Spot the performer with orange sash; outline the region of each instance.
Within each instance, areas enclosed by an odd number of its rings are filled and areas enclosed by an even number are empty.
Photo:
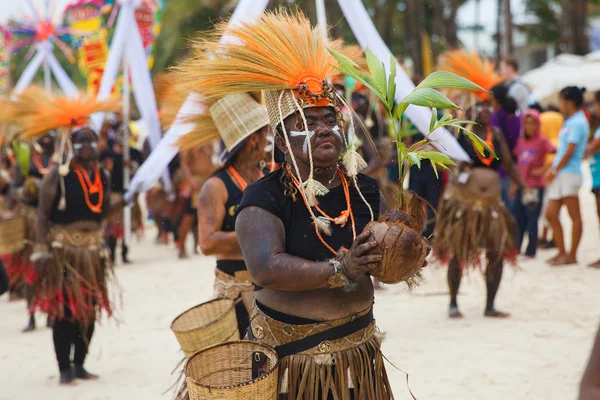
[[[14,108],[21,111],[15,114],[16,121],[23,127],[23,139],[34,139],[41,133],[53,128],[58,130],[57,164],[44,176],[40,189],[36,228],[36,239],[31,257],[40,278],[34,286],[33,308],[41,311],[54,319],[53,334],[54,347],[59,367],[61,385],[73,385],[76,379],[86,380],[99,378],[83,368],[97,318],[104,311],[110,317],[114,306],[109,297],[109,287],[113,277],[112,266],[102,233],[102,222],[114,214],[122,211],[125,203],[111,205],[111,188],[110,175],[99,167],[98,141],[96,133],[84,125],[92,113],[119,110],[119,103],[112,101],[97,102],[90,98],[51,98],[43,91],[25,92],[14,101]],[[30,113],[28,104],[37,100],[41,105]]]

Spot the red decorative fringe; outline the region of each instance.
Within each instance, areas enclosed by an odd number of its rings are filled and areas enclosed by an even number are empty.
[[[15,253],[11,255],[3,256],[3,262],[7,275],[9,278],[9,285],[12,287],[24,283],[30,286],[34,284],[39,278],[34,266],[30,261],[23,258],[20,253]]]

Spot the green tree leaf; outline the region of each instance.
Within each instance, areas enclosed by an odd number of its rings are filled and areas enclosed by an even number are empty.
[[[432,89],[457,89],[475,91],[487,91],[478,85],[472,82],[467,79],[453,73],[446,71],[436,71],[431,74],[422,81],[417,87],[417,89],[429,88]]]

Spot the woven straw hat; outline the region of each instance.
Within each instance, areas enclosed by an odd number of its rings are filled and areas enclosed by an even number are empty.
[[[316,107],[311,103],[303,101],[294,98],[293,90],[266,90],[262,92],[271,126],[274,132],[280,124],[289,116],[299,111],[296,101],[302,108]],[[281,104],[279,101],[281,96]],[[281,115],[280,112],[280,105],[281,107]]]
[[[234,94],[226,96],[214,103],[210,108],[210,114],[217,129],[225,145],[227,151],[230,152],[245,139],[258,130],[269,124],[269,117],[264,107],[257,102],[250,94]]]

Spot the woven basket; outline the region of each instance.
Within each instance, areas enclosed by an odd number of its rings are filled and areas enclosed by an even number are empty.
[[[26,226],[24,217],[14,217],[16,218],[0,219],[0,255],[18,252],[24,248],[25,232]]]
[[[215,299],[194,307],[182,313],[172,322],[171,327],[187,359],[197,351],[205,348],[225,341],[236,340],[240,340],[234,304],[233,300],[225,299]]]
[[[238,341],[218,344],[198,352],[189,359],[185,367],[186,378],[190,400],[276,400],[278,387],[278,359],[275,350],[269,347],[253,341]],[[252,379],[252,367],[254,352],[262,352],[266,357],[264,373],[256,379]]]

